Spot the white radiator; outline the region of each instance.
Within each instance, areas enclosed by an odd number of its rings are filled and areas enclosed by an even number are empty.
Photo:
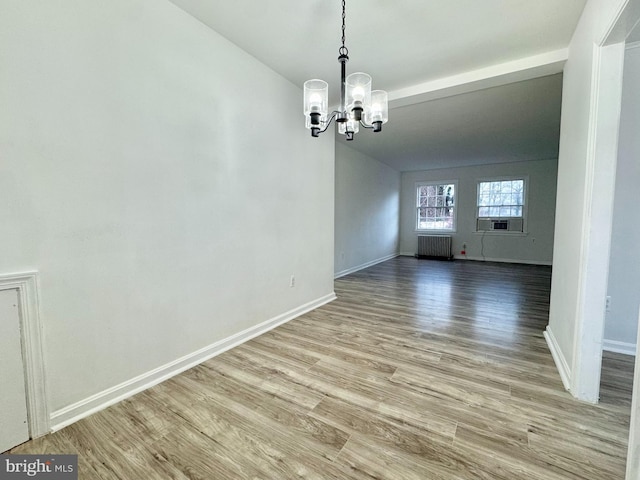
[[[452,258],[451,250],[452,242],[451,236],[439,235],[422,235],[418,237],[418,250],[417,257],[438,258],[444,258],[448,259]]]

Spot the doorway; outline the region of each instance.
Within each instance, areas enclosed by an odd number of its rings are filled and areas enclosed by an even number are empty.
[[[0,402],[0,453],[30,438],[37,438],[50,432],[50,423],[46,392],[44,361],[42,346],[42,330],[40,322],[37,282],[39,277],[36,272],[0,275],[0,348],[3,364],[0,373],[0,384],[4,387]]]
[[[2,358],[2,367],[0,371],[0,383],[3,387],[3,392],[0,403],[0,452],[3,452],[29,439],[26,392],[25,385],[24,364],[22,354],[20,320],[18,305],[18,293],[17,289],[0,290],[0,349],[3,353]]]

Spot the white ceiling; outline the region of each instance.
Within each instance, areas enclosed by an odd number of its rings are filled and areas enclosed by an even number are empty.
[[[496,66],[524,58],[561,50],[567,47],[586,0],[397,0],[347,0],[346,44],[349,50],[348,72],[365,71],[373,76],[373,88],[387,90],[394,99],[410,87]],[[357,135],[351,146],[402,171],[460,165],[554,157],[557,153],[562,77],[556,76],[486,89],[486,84],[479,83],[480,90],[425,102],[416,96],[416,101],[392,102],[389,122],[379,135],[366,131]],[[329,82],[334,100],[339,92],[339,66],[337,58],[341,32],[341,2],[337,0],[272,0],[265,2],[250,0],[171,0],[171,1],[300,87],[309,78],[321,78]]]
[[[440,168],[517,161],[557,158],[560,126],[562,74],[543,77],[402,107],[393,110],[393,119],[385,125],[381,133],[363,132],[356,135],[353,141],[345,143],[374,158],[389,159],[386,163],[401,171],[422,170],[427,163],[429,168]]]

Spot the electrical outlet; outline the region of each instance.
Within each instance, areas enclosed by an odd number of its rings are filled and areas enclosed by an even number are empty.
[[[606,312],[610,312],[611,302],[611,296],[607,296],[606,298],[605,309]]]
[[[291,275],[290,280],[290,287],[295,287],[295,275]]]

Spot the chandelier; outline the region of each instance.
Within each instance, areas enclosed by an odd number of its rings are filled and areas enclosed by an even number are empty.
[[[306,123],[306,128],[311,130],[312,137],[317,137],[328,129],[331,122],[335,119],[339,134],[345,135],[347,140],[353,140],[354,134],[358,132],[360,126],[378,132],[382,131],[382,125],[388,121],[388,99],[387,92],[382,90],[371,90],[371,76],[365,73],[359,72],[346,76],[346,64],[349,59],[348,50],[345,44],[345,23],[346,15],[345,0],[342,0],[342,45],[339,49],[338,60],[341,66],[341,102],[339,110],[328,113],[328,83],[318,79],[307,80],[304,84],[304,112]]]

